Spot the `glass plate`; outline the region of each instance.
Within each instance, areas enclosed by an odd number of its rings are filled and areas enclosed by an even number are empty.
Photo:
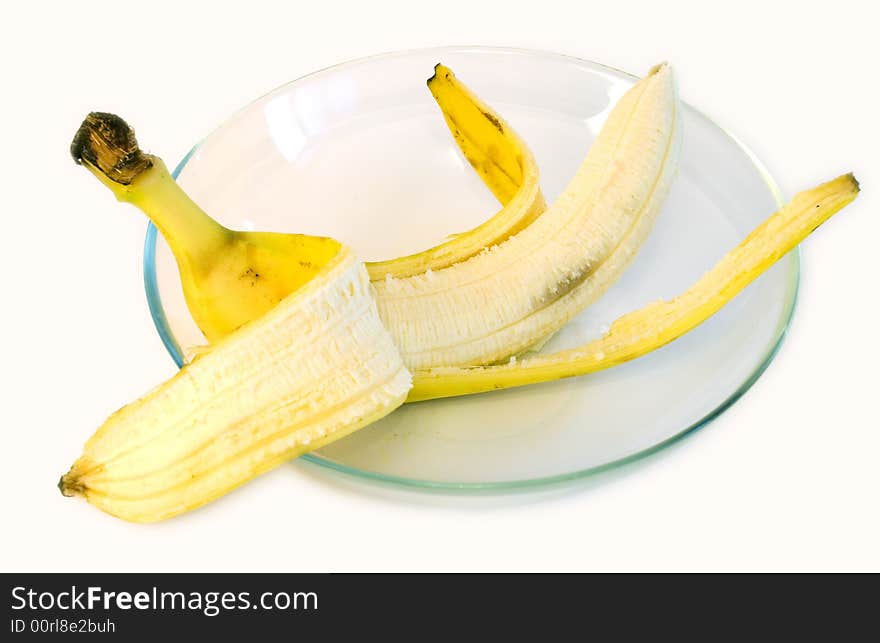
[[[452,233],[471,228],[495,213],[499,206],[457,149],[424,82],[441,60],[506,118],[531,146],[538,160],[548,202],[556,197],[579,165],[612,105],[634,83],[634,76],[594,63],[554,54],[510,49],[459,47],[393,53],[342,64],[288,83],[246,106],[194,148],[174,171],[180,183],[205,210],[229,227],[329,235],[350,244],[366,260],[394,257],[436,244]],[[699,329],[642,359],[586,377],[462,398],[407,405],[381,421],[304,458],[346,473],[420,487],[460,489],[506,488],[544,484],[584,476],[652,453],[716,418],[750,387],[771,361],[793,313],[800,263],[796,252],[787,256]],[[685,107],[681,170],[652,234],[630,269],[603,297],[556,335],[543,351],[553,351],[586,342],[622,313],[682,292],[780,204],[780,193],[764,168],[738,141],[693,108]],[[185,349],[205,342],[186,309],[173,256],[152,225],[147,232],[144,266],[149,305],[159,334],[179,366]]]

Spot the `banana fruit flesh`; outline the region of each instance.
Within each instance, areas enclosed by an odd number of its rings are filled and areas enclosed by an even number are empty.
[[[389,331],[411,371],[440,367],[485,365],[503,360],[532,346],[554,332],[603,293],[625,270],[648,234],[676,172],[681,138],[680,109],[672,69],[664,64],[654,68],[618,101],[574,178],[556,202],[526,228],[499,245],[445,269],[399,279],[390,278],[374,282],[380,316]]]
[[[133,522],[158,521],[196,508],[289,459],[341,437],[386,415],[402,403],[412,381],[378,316],[366,270],[346,247],[337,246],[337,253],[314,278],[259,319],[229,335],[157,389],[112,415],[86,444],[83,454],[58,484],[64,495],[80,495],[107,513]]]
[[[502,117],[457,79],[450,68],[438,64],[433,75],[427,83],[459,148],[477,173],[503,206],[501,210],[481,225],[465,233],[455,235],[451,240],[419,253],[386,261],[368,262],[367,267],[373,280],[407,277],[450,266],[504,241],[532,223],[544,210],[546,206],[540,187],[537,163],[528,147]]]
[[[598,339],[581,347],[551,354],[530,356],[511,364],[471,368],[443,368],[414,373],[414,385],[406,401],[411,402],[497,390],[591,373],[629,361],[659,348],[688,332],[713,315],[750,283],[829,218],[856,198],[859,191],[858,183],[852,174],[847,174],[812,189],[800,193],[757,228],[682,295],[668,301],[659,301],[623,316],[614,322],[607,333]]]

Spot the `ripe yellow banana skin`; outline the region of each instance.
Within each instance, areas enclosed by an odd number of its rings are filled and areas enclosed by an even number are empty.
[[[441,110],[450,132],[464,155],[477,173],[501,203],[505,203],[512,199],[523,182],[524,174],[532,168],[524,168],[524,159],[520,157],[523,151],[531,158],[528,148],[502,117],[465,86],[448,67],[438,63],[426,84]]]
[[[388,414],[403,402],[412,380],[389,336],[379,320],[366,269],[343,246],[318,275],[262,317],[227,336],[157,389],[113,414],[85,445],[84,452],[58,484],[65,495],[80,495],[107,513],[130,521],[149,522],[168,518],[202,505],[283,462],[346,435]]]
[[[750,283],[799,243],[821,224],[857,197],[860,188],[852,174],[847,174],[812,189],[800,193],[751,233],[687,291],[673,300],[657,302],[618,318],[603,337],[581,347],[551,354],[531,356],[511,364],[478,368],[444,368],[414,373],[414,385],[407,398],[409,402],[472,394],[582,375],[601,370],[635,359],[665,345],[691,330],[713,315]]]
[[[210,342],[215,342],[273,308],[285,297],[312,279],[339,250],[340,243],[330,238],[265,232],[235,232],[222,226],[202,211],[175,182],[161,159],[141,151],[130,127],[117,115],[91,112],[84,121],[71,144],[71,152],[75,160],[95,175],[120,201],[131,203],[146,213],[162,233],[172,250],[177,263],[187,305],[197,324]]]
[[[392,260],[372,262],[366,264],[372,279],[398,278],[421,274],[429,270],[438,270],[462,261],[504,241],[529,225],[545,210],[546,206],[540,187],[537,163],[528,147],[502,117],[457,79],[450,68],[438,64],[433,75],[427,83],[459,148],[477,173],[503,206],[501,210],[481,225],[467,232],[455,235],[451,240],[424,251]]]
[[[340,244],[333,239],[308,235],[231,231],[217,224],[200,210],[175,183],[161,159],[152,157],[153,167],[129,185],[109,184],[120,201],[128,202],[148,213],[172,248],[184,288],[185,299],[196,323],[212,344],[272,309],[283,299],[314,278],[339,249]]]

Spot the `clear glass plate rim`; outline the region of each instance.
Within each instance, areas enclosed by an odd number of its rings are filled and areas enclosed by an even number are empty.
[[[351,476],[413,488],[443,491],[498,491],[537,488],[575,480],[607,471],[638,461],[662,450],[699,430],[721,415],[741,398],[767,369],[781,347],[794,314],[799,289],[801,256],[799,247],[790,253],[793,257],[783,309],[773,340],[760,364],[731,395],[703,417],[671,436],[651,446],[603,464],[552,476],[490,482],[448,482],[389,475],[341,464],[311,453],[299,458]],[[258,97],[232,114],[202,140],[223,127],[251,106],[295,83],[317,76],[378,59],[421,54],[465,53],[472,52],[507,53],[564,60],[635,80],[637,76],[604,64],[560,53],[521,48],[466,45],[415,49],[383,53],[351,60],[320,69],[283,84]],[[170,330],[158,290],[155,256],[158,230],[149,222],[144,243],[143,276],[148,305],[156,329],[165,347],[178,367],[185,364],[183,352]],[[737,137],[699,110],[686,104],[695,114],[709,122],[732,141],[750,160],[780,207],[783,203],[782,192],[763,162]],[[175,180],[201,145],[201,140],[181,159],[172,174]]]

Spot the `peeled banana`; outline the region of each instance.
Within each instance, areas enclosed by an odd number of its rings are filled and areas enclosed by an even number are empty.
[[[550,334],[602,292],[628,264],[649,231],[675,170],[680,144],[680,109],[670,68],[661,64],[619,101],[579,171],[559,200],[538,218],[525,213],[539,200],[527,199],[506,223],[482,238],[498,234],[499,244],[445,266],[446,253],[404,258],[399,275],[374,280],[348,248],[331,239],[266,233],[233,233],[211,221],[173,182],[159,159],[142,153],[122,120],[105,114],[91,114],[73,142],[74,155],[122,199],[135,203],[153,217],[175,251],[183,278],[202,291],[189,307],[205,311],[213,347],[163,385],[112,415],[87,443],[84,452],[58,484],[64,495],[81,495],[106,512],[130,521],[145,522],[168,518],[204,504],[286,460],[326,444],[386,415],[404,402],[480,392],[583,374],[627,361],[666,344],[704,321],[818,226],[858,196],[858,183],[848,174],[799,195],[760,226],[683,295],[622,316],[602,338],[576,349],[492,365]],[[468,158],[486,157],[487,165],[474,164],[499,198],[515,201],[529,181],[524,163],[518,176],[507,158],[473,142],[492,140],[468,105],[481,109],[458,84],[451,108],[436,75],[433,90],[442,106],[470,124],[446,117]],[[224,286],[232,291],[226,306],[218,306],[209,293],[222,297]],[[413,275],[407,272],[420,265],[438,266]],[[464,255],[473,248],[473,237],[459,248]],[[503,123],[495,130],[501,137],[509,131]]]

